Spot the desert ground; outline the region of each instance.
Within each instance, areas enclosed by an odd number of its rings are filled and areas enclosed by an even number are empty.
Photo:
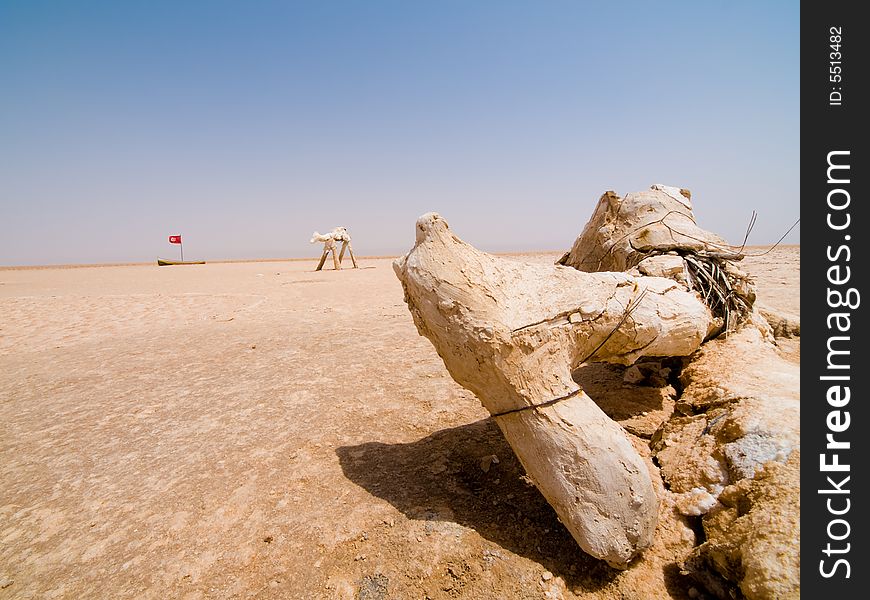
[[[677,562],[696,541],[698,528],[663,517],[654,546],[626,571],[615,570],[583,553],[525,474],[498,429],[474,395],[453,382],[430,343],[417,334],[389,259],[359,258],[360,269],[314,271],[318,256],[306,260],[161,267],[146,265],[0,270],[0,598],[298,598],[302,599],[593,598],[599,599],[698,598],[706,594],[680,572]],[[640,452],[646,450],[657,425],[674,406],[674,389],[624,384],[621,367],[591,365],[576,377],[604,410],[625,426]],[[799,246],[783,246],[743,262],[756,279],[762,304],[799,317]],[[799,363],[799,338],[777,340],[785,357]],[[560,252],[511,257],[551,265]]]

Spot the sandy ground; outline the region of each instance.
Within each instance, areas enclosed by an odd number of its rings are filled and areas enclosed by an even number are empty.
[[[428,341],[417,335],[388,259],[362,259],[358,270],[312,272],[316,262],[235,263],[177,267],[129,266],[64,269],[0,270],[0,598],[574,598],[648,598],[658,584],[674,598],[688,598],[689,586],[673,564],[683,547],[663,543],[627,572],[615,571],[582,553],[541,496],[527,480],[503,438],[475,397],[452,381]],[[765,303],[799,316],[799,247],[783,247],[747,261]],[[609,413],[627,424],[653,408],[670,409],[649,387],[630,395],[609,367],[589,376],[589,391]],[[783,346],[789,357],[799,361],[799,339]],[[553,262],[555,253],[523,257],[540,263]],[[631,430],[641,447],[650,432]]]

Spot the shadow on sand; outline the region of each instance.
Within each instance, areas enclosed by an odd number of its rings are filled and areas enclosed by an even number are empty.
[[[337,448],[336,452],[345,476],[374,495],[387,501],[411,519],[432,522],[454,522],[473,529],[483,537],[509,551],[534,561],[565,580],[568,587],[577,593],[599,590],[614,580],[620,573],[582,551],[538,490],[525,476],[524,470],[493,420],[488,418],[462,426],[442,430],[417,441],[404,444],[367,443]],[[653,412],[667,410],[663,403],[663,390],[653,386],[623,385],[624,367],[605,364],[588,364],[576,370],[574,378],[607,415],[622,422]],[[676,564],[664,564],[665,585],[674,597],[685,597],[685,584]],[[495,454],[500,461],[484,472],[480,459]]]
[[[451,521],[473,529],[483,537],[511,552],[531,559],[565,580],[569,588],[590,591],[598,590],[619,574],[604,563],[584,553],[557,518],[556,514],[533,484],[526,478],[522,467],[492,419],[484,419],[473,423],[440,431],[414,442],[402,444],[370,442],[336,449],[345,476],[374,495],[387,501],[411,519],[436,522]],[[499,461],[484,472],[480,459],[495,454]]]

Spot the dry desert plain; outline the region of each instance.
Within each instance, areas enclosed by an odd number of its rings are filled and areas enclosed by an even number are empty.
[[[176,267],[140,266],[0,269],[0,598],[570,598],[631,599],[704,597],[675,565],[696,541],[697,530],[663,516],[654,546],[627,571],[616,571],[583,553],[524,474],[498,429],[474,396],[453,382],[429,342],[417,334],[389,259],[360,259],[360,269],[313,271],[317,258],[303,261],[224,263]],[[591,396],[630,432],[637,448],[644,450],[655,427],[673,408],[672,390],[624,384],[621,367],[592,365],[577,376]],[[743,263],[755,277],[763,304],[799,316],[799,246],[782,246]],[[799,338],[778,341],[785,357],[800,362]],[[559,252],[512,257],[551,265]]]

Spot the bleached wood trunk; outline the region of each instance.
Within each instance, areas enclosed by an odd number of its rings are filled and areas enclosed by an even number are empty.
[[[684,189],[656,184],[648,190],[626,194],[623,198],[612,191],[604,192],[593,214],[569,251],[558,262],[583,271],[627,271],[649,256],[670,251],[681,252],[730,252],[733,248],[720,237],[697,226],[693,212],[690,192]]]
[[[316,266],[316,271],[322,270],[329,252],[329,249],[325,247],[317,267]]]
[[[593,214],[569,251],[559,259],[558,263],[588,272],[623,271],[638,275],[665,276],[702,295],[718,321],[714,334],[735,329],[750,318],[756,298],[753,280],[736,264],[743,258],[742,247],[732,246],[716,234],[701,228],[695,223],[690,192],[682,188],[655,184],[647,190],[626,194],[623,198],[610,190],[601,196]]]
[[[332,252],[333,261],[335,270],[340,270],[340,260],[334,239],[328,238],[324,241],[324,250],[316,270],[317,271],[321,270],[329,253]]]
[[[351,259],[354,268],[358,268],[358,266],[354,256],[352,248],[349,241],[343,242],[341,251],[339,257],[340,264],[343,260],[346,249],[347,250]]]
[[[416,221],[416,246],[393,266],[404,288],[406,301],[420,334],[430,339],[454,380],[473,391],[493,416],[531,478],[585,551],[621,569],[639,552],[650,546],[657,519],[657,500],[648,471],[621,428],[606,416],[572,379],[571,373],[581,362],[591,359],[631,365],[640,356],[682,356],[697,349],[712,327],[713,318],[699,298],[666,278],[634,277],[621,273],[585,273],[569,267],[532,265],[488,255],[459,240],[437,214],[429,213]]]

